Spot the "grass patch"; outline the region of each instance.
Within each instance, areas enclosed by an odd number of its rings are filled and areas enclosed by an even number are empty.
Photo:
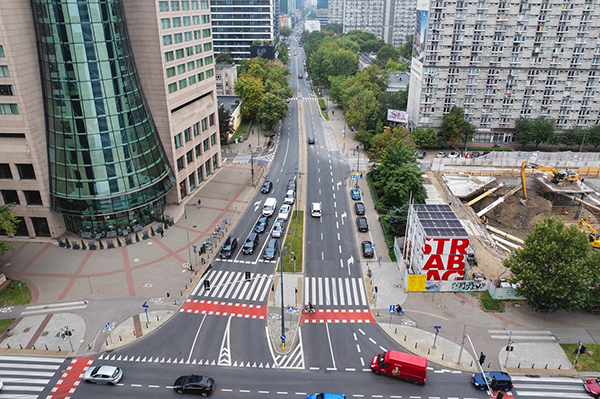
[[[480,301],[485,312],[503,312],[503,308],[501,302],[498,300],[491,298],[491,297],[488,291],[484,291],[480,297]]]
[[[290,221],[287,235],[286,235],[284,243],[280,249],[282,254],[281,263],[282,263],[284,272],[298,272],[302,270],[303,260],[303,238],[304,216],[304,211],[294,211]],[[283,247],[287,247],[287,252],[284,256],[283,251]]]
[[[578,371],[589,371],[600,372],[600,344],[590,344],[584,343],[583,345],[587,346],[587,353],[582,354],[578,355],[578,362],[575,368]],[[571,363],[572,365],[575,359],[575,351],[577,347],[577,344],[560,344],[560,345]],[[592,353],[594,354],[591,357],[588,353]]]
[[[323,116],[326,120],[330,120],[329,119],[328,113],[323,110],[321,110],[321,112]]]
[[[12,324],[16,319],[14,318],[10,318],[12,319],[4,319],[0,320],[0,334],[4,333]]]
[[[31,293],[26,283],[21,282],[16,280],[11,280],[10,284],[6,288],[0,292],[0,306],[13,306],[20,305],[29,304],[31,300]],[[21,283],[21,287],[19,287],[19,283]]]

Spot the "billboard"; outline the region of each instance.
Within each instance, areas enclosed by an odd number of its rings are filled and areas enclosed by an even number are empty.
[[[262,45],[252,44],[250,47],[250,58],[261,57],[261,58],[270,59],[275,59],[275,47],[270,45]]]
[[[423,255],[424,262],[422,268],[423,273],[427,275],[427,280],[464,280],[467,250],[469,243],[469,238],[431,238],[425,237],[421,250]]]
[[[406,124],[408,123],[408,116],[407,112],[398,110],[388,109],[387,116],[387,120]]]

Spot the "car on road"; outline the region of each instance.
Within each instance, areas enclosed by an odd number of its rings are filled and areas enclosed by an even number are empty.
[[[302,79],[303,77],[300,73],[298,76],[298,79]]]
[[[426,154],[426,152],[424,151],[418,151],[415,153],[415,157],[419,159],[421,159],[425,158]]]
[[[259,234],[263,233],[266,229],[268,225],[268,221],[269,221],[268,217],[264,216],[263,216],[259,218],[254,230],[255,232]]]
[[[480,153],[478,151],[474,151],[471,153],[471,157],[474,158],[476,158],[480,156]]]
[[[211,394],[215,389],[215,383],[214,379],[209,377],[191,374],[178,377],[173,385],[173,389],[179,394],[187,393],[198,394],[205,397]]]
[[[365,213],[365,207],[363,203],[361,202],[356,202],[354,205],[354,207],[356,215],[364,215]]]
[[[220,252],[220,257],[223,258],[230,258],[233,252],[237,246],[238,242],[237,238],[229,236],[226,240]]]
[[[294,56],[298,55],[296,54],[298,53],[294,52]]]
[[[325,393],[321,392],[321,393],[309,395],[306,399],[346,399],[346,396],[342,394],[334,393]]]
[[[448,156],[448,158],[458,158],[460,154],[458,153],[460,152],[452,151]]]
[[[277,254],[278,242],[275,238],[270,238],[267,244],[267,245],[264,250],[263,254],[263,258],[266,260],[274,260]]]
[[[288,183],[287,190],[296,190],[296,183],[295,179],[291,179],[293,180],[289,180]]]
[[[277,219],[281,219],[282,220],[287,221],[290,213],[291,207],[289,204],[283,204],[280,209]]]
[[[286,103],[290,103],[290,98],[286,98],[285,101]]]
[[[315,138],[313,137],[309,137],[307,141],[308,141],[308,144],[315,144]]]
[[[261,189],[261,193],[266,194],[270,193],[273,187],[273,183],[270,181],[265,181],[262,186]]]
[[[284,229],[284,221],[282,220],[277,220],[275,223],[273,228],[271,232],[271,236],[274,238],[280,238],[283,233]]]
[[[251,232],[244,243],[242,250],[244,254],[248,255],[253,254],[254,250],[258,244],[259,242],[259,237],[258,233],[254,232]]]
[[[123,373],[121,369],[115,366],[107,365],[90,366],[84,374],[83,380],[89,383],[104,384],[115,385],[122,379]]]
[[[319,202],[313,202],[311,205],[311,216],[320,218],[322,216],[322,212],[321,203]]]
[[[513,386],[511,378],[509,374],[504,372],[493,371],[489,371],[484,373],[485,379],[489,385],[492,390],[499,391],[509,391]],[[486,390],[486,383],[484,380],[482,373],[477,373],[472,375],[471,379],[471,383],[477,388],[481,390]]]
[[[436,156],[438,158],[442,158],[446,156],[446,152],[444,151],[439,151]]]
[[[284,204],[288,204],[293,205],[295,200],[295,191],[293,190],[288,190],[285,197],[284,202]]]
[[[600,398],[600,378],[598,379],[594,379],[586,380],[584,383],[584,388],[587,393],[591,396],[595,398]]]
[[[359,189],[355,188],[350,190],[352,200],[360,200],[361,198],[361,194]]]
[[[356,222],[359,232],[367,232],[368,230],[368,225],[367,218],[363,217],[357,217]]]
[[[373,258],[374,254],[374,250],[373,245],[370,241],[364,241],[361,243],[362,253],[365,258]]]

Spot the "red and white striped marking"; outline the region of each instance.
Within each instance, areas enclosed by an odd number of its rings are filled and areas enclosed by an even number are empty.
[[[94,357],[75,357],[71,362],[46,399],[59,399],[70,398],[83,378],[84,373],[90,366],[93,363]]]
[[[307,313],[303,313],[301,319],[301,323],[330,323],[334,324],[339,323],[375,323],[375,320],[369,309],[317,309],[315,313],[311,314]]]
[[[256,319],[266,319],[267,313],[267,307],[259,305],[212,301],[198,300],[194,300],[188,299],[179,312],[202,314],[229,316]]]

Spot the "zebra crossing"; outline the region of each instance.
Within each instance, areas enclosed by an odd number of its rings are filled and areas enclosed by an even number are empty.
[[[250,279],[246,280],[245,272],[216,270],[209,270],[200,280],[192,292],[192,296],[194,296],[205,299],[234,300],[241,300],[247,302],[264,302],[272,285],[273,276],[270,274],[250,273]],[[206,288],[207,283],[209,287],[208,291]]]
[[[550,398],[579,399],[590,398],[583,388],[583,381],[577,378],[551,377],[540,377],[512,376],[513,387],[512,392],[519,398]]]
[[[60,374],[60,370],[66,358],[21,356],[15,355],[0,355],[0,379],[4,385],[0,393],[0,399],[5,398],[34,399],[38,398],[42,392],[50,383],[56,375]]]
[[[290,100],[291,101],[301,100],[308,101],[316,101],[318,100],[317,97],[291,97]]]
[[[265,260],[261,258],[260,258],[253,260],[238,259],[226,258],[222,258],[218,256],[215,259],[215,261],[219,261],[228,263],[245,264],[251,264],[264,263],[275,264],[278,262],[275,260]]]
[[[539,342],[544,341],[551,342],[555,342],[556,338],[551,331],[545,330],[525,330],[513,329],[509,330],[505,329],[491,329],[487,331],[490,335],[490,338],[498,340],[508,341],[510,335],[510,337],[513,342]]]
[[[367,293],[364,280],[360,278],[340,277],[304,277],[304,302],[309,302],[318,306],[335,306],[345,307],[349,306],[360,307],[368,307],[368,302]]]

